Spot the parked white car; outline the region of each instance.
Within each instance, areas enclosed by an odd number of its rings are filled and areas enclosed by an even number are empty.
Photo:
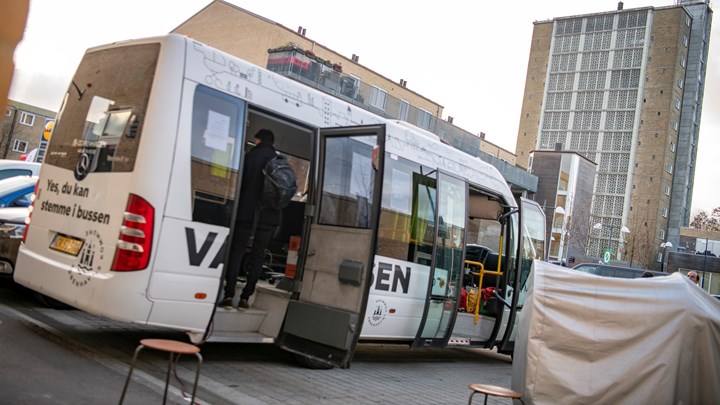
[[[0,159],[0,180],[11,177],[18,176],[38,176],[42,164],[35,162],[29,162],[16,160]]]

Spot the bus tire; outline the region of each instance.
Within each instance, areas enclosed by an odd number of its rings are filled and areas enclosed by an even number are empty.
[[[305,367],[310,369],[325,370],[333,369],[335,366],[329,364],[324,362],[319,361],[309,357],[295,353],[294,356],[296,361],[301,365]]]
[[[62,310],[69,309],[73,309],[73,307],[66,304],[41,293],[37,292],[35,294],[36,299],[44,306],[53,309]]]

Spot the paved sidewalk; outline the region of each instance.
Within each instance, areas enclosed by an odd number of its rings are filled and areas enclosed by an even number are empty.
[[[280,362],[268,363],[249,360],[238,362],[216,359],[212,348],[206,346],[203,350],[212,366],[204,371],[205,376],[242,394],[253,399],[241,404],[282,404],[297,405],[314,404],[319,405],[342,404],[466,404],[470,393],[467,385],[471,383],[484,383],[510,387],[512,367],[508,357],[484,350],[454,350],[432,351],[428,350],[412,351],[403,346],[369,345],[362,344],[357,351],[350,369],[312,370],[301,368],[291,362]],[[509,404],[511,401],[490,398],[488,404]]]
[[[199,404],[275,405],[279,404],[296,405],[401,404],[425,405],[466,404],[470,393],[468,384],[481,382],[510,388],[512,367],[509,357],[484,349],[410,350],[407,346],[372,344],[359,344],[350,369],[310,370],[298,365],[291,354],[270,345],[252,344],[208,343],[201,346],[201,353],[204,358],[198,392]],[[72,372],[56,374],[55,384],[74,384],[87,372],[97,375],[97,366],[104,368],[111,385],[94,389],[108,391],[114,403],[122,386],[134,348],[142,338],[155,337],[187,340],[183,334],[111,321],[76,310],[58,311],[36,307],[20,307],[12,304],[15,309],[32,318],[39,328],[45,328],[52,337],[52,341],[82,356],[85,366],[74,367]],[[150,351],[138,363],[138,381],[129,392],[128,403],[144,403],[142,399],[132,397],[137,393],[143,395],[161,395],[167,364],[167,355]],[[177,371],[189,391],[195,368],[194,359],[184,355],[177,364]],[[490,397],[488,404],[511,404],[511,400]],[[176,388],[171,393],[172,403],[183,403]],[[476,395],[475,402],[482,403],[482,396]],[[177,382],[173,379],[170,386],[177,387]],[[87,365],[91,360],[96,366]]]

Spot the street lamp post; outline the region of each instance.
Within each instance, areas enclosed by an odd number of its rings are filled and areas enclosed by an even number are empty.
[[[561,229],[559,244],[558,256],[558,260],[562,266],[563,262],[563,255],[564,245],[566,233],[565,215],[566,213],[563,207],[559,206],[554,209],[555,214],[558,214],[562,216],[562,221],[560,231]]]
[[[665,252],[667,248],[673,248],[673,244],[672,243],[668,241],[661,244],[660,247],[662,248],[661,265],[661,272],[664,272],[666,256]]]
[[[611,244],[613,237],[615,226],[611,220],[610,225],[610,231],[608,241],[608,245],[612,245]],[[630,231],[625,225],[620,228],[621,233],[620,234],[620,238],[619,242],[623,242],[622,234],[624,233],[629,235]],[[593,224],[593,229],[602,230],[604,224],[600,223]],[[620,260],[620,247],[618,246],[616,257],[617,260]]]

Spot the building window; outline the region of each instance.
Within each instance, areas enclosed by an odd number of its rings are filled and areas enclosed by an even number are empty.
[[[686,16],[685,22],[687,26],[690,26],[691,22],[691,20],[690,16]]]
[[[665,239],[665,232],[662,228],[660,231],[660,239],[663,240]]]
[[[675,152],[676,148],[676,146],[674,142],[671,142],[670,145],[670,150],[673,152]]]
[[[678,82],[677,83],[679,88],[683,88],[683,79],[678,79]]]
[[[33,126],[35,117],[35,115],[26,112],[22,112],[19,120],[22,125]]]
[[[665,218],[667,218],[668,214],[668,209],[664,207],[663,206],[662,212],[662,216]]]
[[[424,129],[429,129],[430,127],[432,114],[425,110],[419,109],[417,119],[416,125]]]
[[[665,189],[665,195],[669,196],[670,194],[671,189],[669,185],[668,187],[666,184]]]
[[[387,96],[387,92],[377,87],[373,86],[372,87],[370,105],[384,111],[386,103]]]
[[[405,100],[401,100],[399,117],[398,118],[403,121],[407,121],[410,104],[409,102]]]
[[[685,36],[683,38],[683,43],[686,48],[688,45],[688,38],[689,37]]]
[[[686,59],[685,57],[681,57],[681,65],[684,69],[686,66]]]
[[[667,172],[670,174],[674,173],[673,172],[673,164],[668,164],[667,168]]]
[[[358,94],[359,88],[359,83],[361,82],[359,78],[353,75],[354,76],[345,76],[340,79],[340,93],[345,96],[351,98],[356,98]]]
[[[678,122],[674,120],[673,121],[672,126],[675,131],[679,130],[678,129]]]
[[[675,102],[675,108],[679,110],[680,110],[681,104],[680,100],[678,99],[676,99]]]
[[[13,151],[21,153],[25,153],[27,150],[27,141],[17,140],[15,140],[13,144]]]

